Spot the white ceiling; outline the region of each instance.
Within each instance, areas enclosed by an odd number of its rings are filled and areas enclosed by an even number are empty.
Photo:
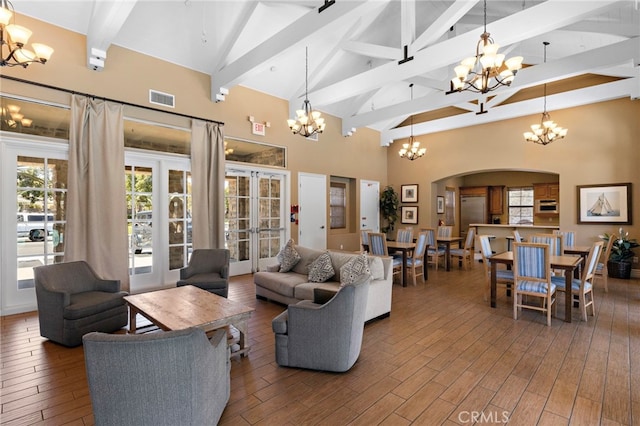
[[[472,56],[483,29],[483,2],[475,0],[338,0],[319,13],[326,1],[166,0],[13,0],[17,12],[87,35],[87,51],[96,48],[107,52],[104,67],[110,67],[108,46],[117,45],[212,75],[212,97],[238,84],[290,101],[291,114],[300,107],[304,97],[305,47],[309,48],[309,98],[314,108],[342,118],[344,135],[353,128],[368,127],[381,131],[381,144],[410,135],[409,126],[397,126],[411,115],[455,106],[469,112],[414,124],[413,134],[421,134],[542,112],[542,100],[538,98],[502,104],[521,89],[591,72],[625,79],[550,96],[547,101],[549,111],[621,97],[640,98],[640,0],[615,1],[607,0],[487,1],[487,30],[507,57],[521,55],[528,66],[518,73],[512,86],[497,91],[498,96],[487,99],[468,92],[445,95],[455,66],[465,57]],[[477,115],[477,100],[484,101],[490,113]],[[547,64],[543,63],[543,41],[549,41]],[[413,60],[398,64],[404,57],[404,45]],[[409,83],[414,83],[414,101],[410,100]]]

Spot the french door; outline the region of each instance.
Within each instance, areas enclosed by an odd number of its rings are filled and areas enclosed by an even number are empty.
[[[289,233],[288,216],[286,207],[288,200],[288,173],[239,167],[227,167],[225,179],[225,247],[231,251],[230,275],[237,275],[255,272],[266,265],[275,262],[275,258]]]

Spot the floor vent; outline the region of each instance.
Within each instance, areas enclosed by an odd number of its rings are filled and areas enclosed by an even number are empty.
[[[175,96],[170,94],[165,93],[154,90],[149,90],[149,103],[159,105],[175,108]]]

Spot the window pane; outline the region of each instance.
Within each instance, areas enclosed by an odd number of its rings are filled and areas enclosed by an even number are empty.
[[[2,117],[0,121],[0,129],[6,131],[25,134],[35,135],[68,140],[69,136],[70,110],[65,108],[10,98],[3,96],[0,99],[0,109]]]
[[[508,191],[509,215],[509,224],[533,224],[533,207],[534,201],[533,188],[509,188]]]

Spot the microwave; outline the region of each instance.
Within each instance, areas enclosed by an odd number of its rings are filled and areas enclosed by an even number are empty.
[[[541,199],[535,201],[535,214],[558,214],[559,212],[558,201],[551,199]]]

